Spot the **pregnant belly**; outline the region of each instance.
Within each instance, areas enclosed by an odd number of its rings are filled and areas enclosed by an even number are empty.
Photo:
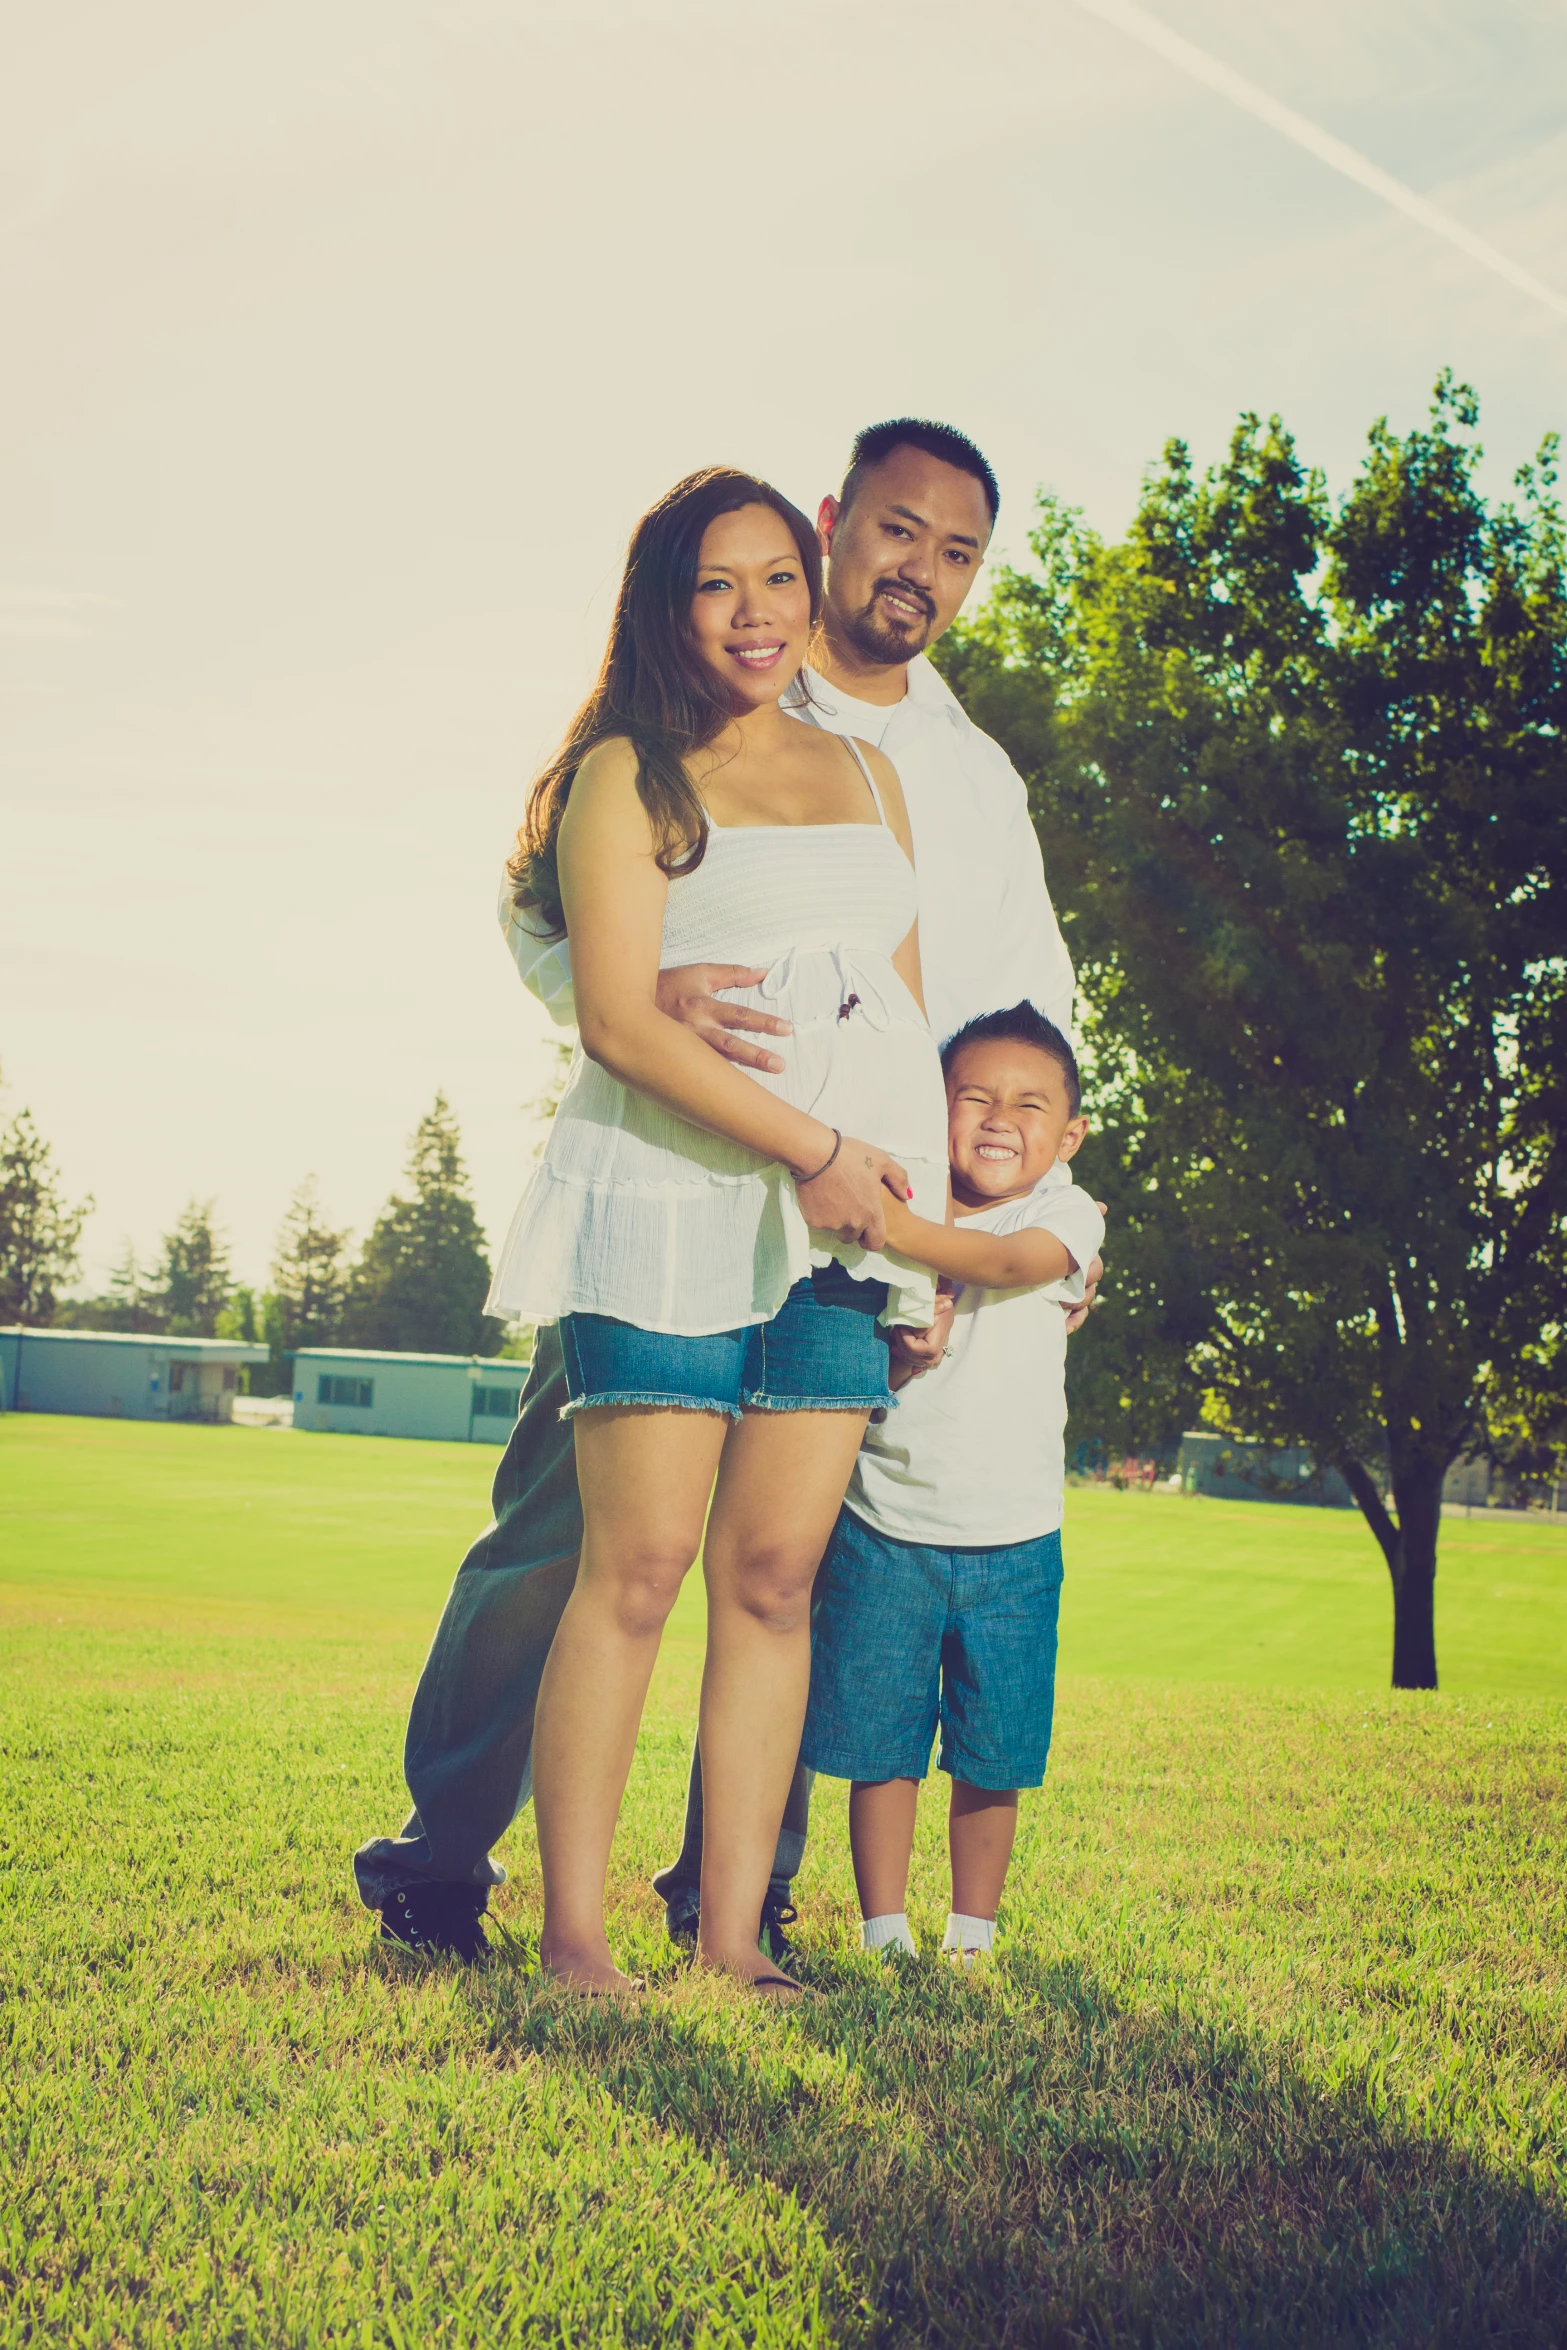
[[[736,991],[736,999],[791,1020],[792,1033],[776,1043],[786,1068],[780,1073],[750,1073],[778,1098],[896,1154],[912,1150],[945,1158],[945,1100],[937,1049],[917,1002],[886,958],[835,950],[830,954],[795,955],[755,989]]]

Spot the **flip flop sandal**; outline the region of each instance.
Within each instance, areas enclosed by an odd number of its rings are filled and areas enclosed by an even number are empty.
[[[785,1990],[802,1997],[810,1996],[806,1985],[790,1977],[780,1974],[769,1974],[748,1979],[748,1988],[755,1994],[774,1988]]]

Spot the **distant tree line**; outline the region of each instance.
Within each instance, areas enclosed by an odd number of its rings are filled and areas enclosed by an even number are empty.
[[[253,1392],[287,1392],[294,1352],[303,1347],[338,1345],[398,1351],[494,1354],[524,1343],[482,1312],[491,1274],[454,1114],[441,1093],[412,1136],[403,1187],[393,1193],[357,1252],[323,1207],[314,1175],[300,1183],[279,1225],[269,1283],[259,1290],[236,1280],[214,1200],[190,1200],[148,1262],[127,1242],[102,1295],[67,1299],[62,1295],[76,1272],[81,1231],[93,1202],[69,1202],[52,1151],[24,1108],[0,1132],[0,1322],[236,1339],[269,1348],[269,1363],[251,1368]]]

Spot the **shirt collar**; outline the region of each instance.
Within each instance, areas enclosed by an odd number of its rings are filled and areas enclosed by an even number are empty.
[[[910,706],[919,710],[944,711],[958,724],[966,727],[970,722],[953,692],[928,657],[922,654],[914,658],[908,665],[906,694],[900,702],[889,706],[889,719]],[[825,698],[830,696],[834,688],[808,666],[804,674],[810,686],[817,688]]]
[[[922,654],[909,663],[907,699],[920,705],[944,708],[961,718],[966,716],[951,689],[929,658]]]

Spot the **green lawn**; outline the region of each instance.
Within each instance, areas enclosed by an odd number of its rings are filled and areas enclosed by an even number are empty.
[[[1567,1538],[1550,1528],[1453,1522],[1444,1528],[1438,1623],[1441,1695],[1390,1696],[1385,1575],[1356,1519],[1176,1497],[1073,1494],[1057,1748],[1047,1789],[1026,1806],[1001,1965],[987,1982],[955,1982],[930,1961],[891,1975],[856,1956],[841,1789],[823,1789],[803,1890],[806,1942],[827,1995],[784,2018],[692,1978],[668,1955],[645,1879],[676,1833],[700,1652],[700,1595],[689,1596],[667,1641],[615,1863],[616,1943],[655,1983],[637,2011],[581,2010],[540,1989],[531,1967],[538,1888],[527,1821],[508,1839],[502,1961],[481,1975],[382,1957],[348,1887],[352,1844],[399,1818],[398,1748],[408,1692],[455,1558],[483,1513],[490,1449],[16,1417],[0,1422],[0,2013],[0,2344],[475,2345],[496,2343],[1559,2344],[1567,2340]],[[913,1920],[929,1940],[945,1907],[937,1807],[922,1824]]]

